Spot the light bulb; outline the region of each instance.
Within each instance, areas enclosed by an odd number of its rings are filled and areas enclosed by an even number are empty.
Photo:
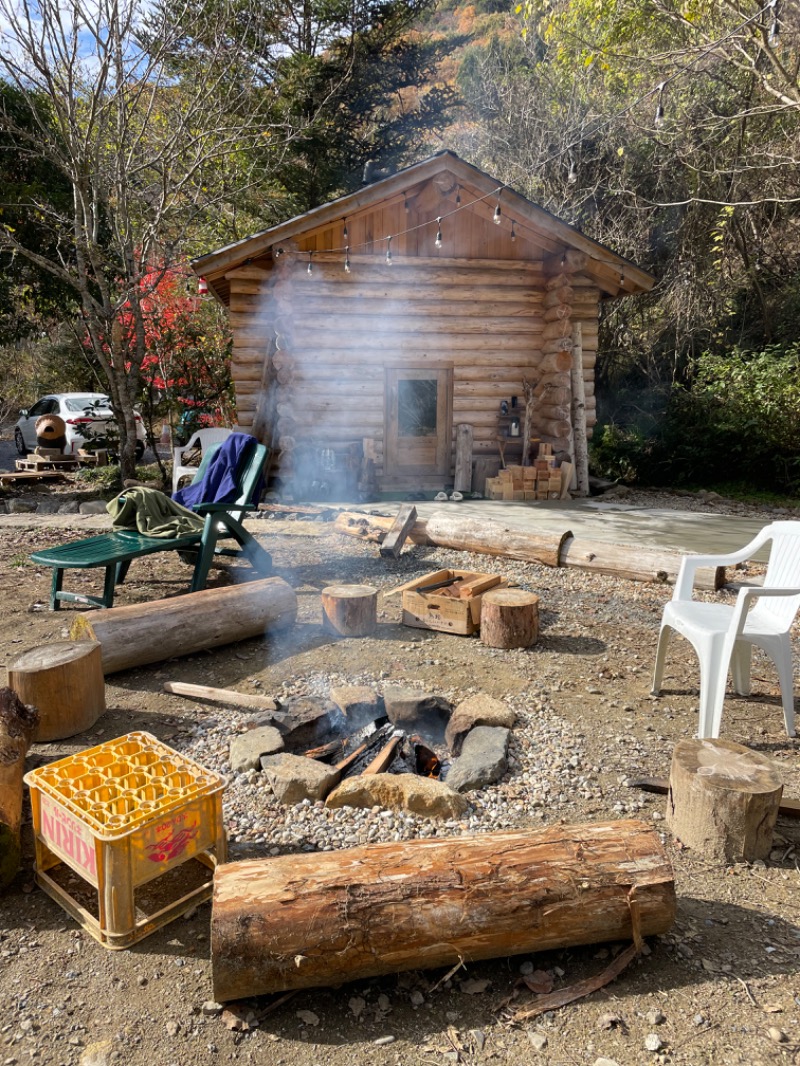
[[[515,221],[512,219],[511,226],[511,236],[510,238],[512,243],[516,241]]]
[[[500,225],[502,220],[502,214],[499,199],[494,212],[493,218],[493,222],[498,225]]]
[[[388,266],[392,266],[392,261],[391,242],[392,238],[388,236],[387,240],[386,263]]]
[[[307,274],[312,275],[313,274],[312,253],[309,252],[309,260],[307,270]]]
[[[345,272],[349,274],[351,271],[351,267],[349,255],[349,247],[346,247],[345,251],[344,268]]]
[[[344,222],[343,235],[343,239],[346,244],[349,238],[348,228],[346,218]]]
[[[437,232],[435,240],[435,245],[437,248],[441,248],[443,243],[441,225],[441,216],[437,220]]]

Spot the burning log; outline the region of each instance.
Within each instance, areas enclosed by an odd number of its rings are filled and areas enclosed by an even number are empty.
[[[20,832],[23,792],[23,777],[25,757],[39,718],[37,709],[24,704],[12,689],[3,687],[0,691],[0,891],[9,884],[20,867]]]
[[[340,852],[301,854],[226,864],[215,870],[211,944],[214,998],[219,1001],[345,982],[413,969],[449,966],[454,963],[664,933],[672,926],[676,908],[674,881],[668,857],[654,829],[637,820],[555,827],[540,832],[514,831],[443,840],[425,839],[366,846]]]

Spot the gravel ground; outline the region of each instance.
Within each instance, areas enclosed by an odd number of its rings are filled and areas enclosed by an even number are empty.
[[[676,643],[660,700],[649,696],[649,678],[666,588],[428,548],[407,549],[397,562],[384,563],[373,548],[337,536],[321,523],[263,522],[277,572],[296,588],[301,609],[294,630],[108,678],[108,712],[89,734],[32,749],[32,766],[140,728],[230,778],[223,806],[232,859],[343,848],[364,843],[630,817],[645,818],[663,835],[673,859],[679,896],[678,923],[606,990],[530,1023],[509,1024],[500,1006],[513,994],[524,1007],[533,996],[516,988],[520,973],[545,969],[559,988],[600,972],[615,946],[585,948],[471,964],[441,985],[442,971],[420,972],[299,993],[283,1004],[259,998],[222,1017],[207,1001],[211,998],[207,904],[125,952],[107,953],[33,885],[28,866],[0,899],[0,1063],[180,1063],[238,1060],[268,1064],[508,1062],[561,1064],[720,1063],[797,1062],[800,1047],[797,898],[800,825],[781,820],[769,862],[722,868],[684,850],[663,832],[664,799],[625,787],[628,775],[667,776],[673,744],[697,728],[697,663]],[[465,817],[445,822],[378,810],[327,810],[319,803],[280,808],[257,773],[231,776],[226,755],[231,736],[245,728],[248,712],[168,695],[161,690],[165,680],[187,681],[271,696],[322,694],[339,684],[411,684],[457,702],[478,691],[507,702],[517,713],[508,775],[498,785],[472,794]],[[542,636],[533,649],[505,653],[484,647],[478,640],[404,628],[397,599],[381,600],[376,637],[332,642],[320,625],[319,589],[330,583],[365,582],[386,590],[444,565],[499,573],[540,596]],[[42,611],[50,576],[26,561],[30,550],[66,539],[62,530],[4,530],[0,550],[5,660],[38,643],[62,638],[75,611]],[[757,655],[752,697],[727,700],[722,734],[777,759],[785,773],[787,795],[800,795],[795,742],[784,735],[775,670]],[[187,573],[174,558],[157,556],[135,563],[118,603],[142,602],[181,590]],[[646,506],[741,513],[743,509],[709,498],[633,493],[625,502]],[[30,825],[25,826],[26,861],[31,855]],[[776,513],[747,508],[768,522]]]

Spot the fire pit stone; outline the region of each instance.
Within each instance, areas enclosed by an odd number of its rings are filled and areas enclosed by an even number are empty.
[[[273,722],[282,734],[285,748],[290,751],[304,750],[329,740],[336,735],[344,735],[347,731],[347,725],[343,713],[331,700],[309,696],[291,697],[280,703]]]
[[[460,756],[452,762],[446,777],[446,784],[456,791],[463,792],[479,789],[499,781],[506,772],[508,767],[507,758],[510,730],[502,727],[476,726],[464,739]]]
[[[261,759],[261,767],[279,803],[286,805],[294,805],[306,799],[313,801],[324,799],[338,783],[340,776],[338,770],[316,760],[285,753],[268,756]]]
[[[445,730],[452,713],[452,704],[442,697],[410,687],[389,685],[384,687],[384,700],[387,718],[398,728],[418,732],[435,743],[444,741]]]
[[[252,769],[259,769],[261,757],[283,751],[284,747],[283,737],[278,729],[273,726],[261,726],[231,738],[229,758],[232,771],[242,773]]]
[[[446,785],[436,780],[411,774],[375,774],[346,779],[326,799],[326,807],[333,808],[346,806],[367,809],[377,806],[389,809],[404,810],[424,817],[435,818],[459,818],[467,811],[467,799]]]
[[[374,690],[368,686],[346,685],[330,688],[330,698],[345,715],[350,726],[357,729],[381,717],[384,713],[382,700]]]
[[[508,729],[513,728],[516,718],[515,712],[505,704],[484,693],[477,693],[458,704],[447,725],[445,740],[453,755],[459,756],[465,736],[477,726],[490,726]]]

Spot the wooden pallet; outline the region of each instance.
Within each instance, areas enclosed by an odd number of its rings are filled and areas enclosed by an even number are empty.
[[[39,456],[35,456],[32,458],[25,458],[16,460],[16,470],[22,472],[38,473],[42,471],[75,470],[78,466],[77,458],[71,456],[58,459],[54,458],[46,458]]]
[[[13,484],[22,482],[41,481],[45,480],[49,481],[66,482],[70,480],[63,472],[52,470],[44,470],[35,472],[29,471],[0,473],[0,485]]]

